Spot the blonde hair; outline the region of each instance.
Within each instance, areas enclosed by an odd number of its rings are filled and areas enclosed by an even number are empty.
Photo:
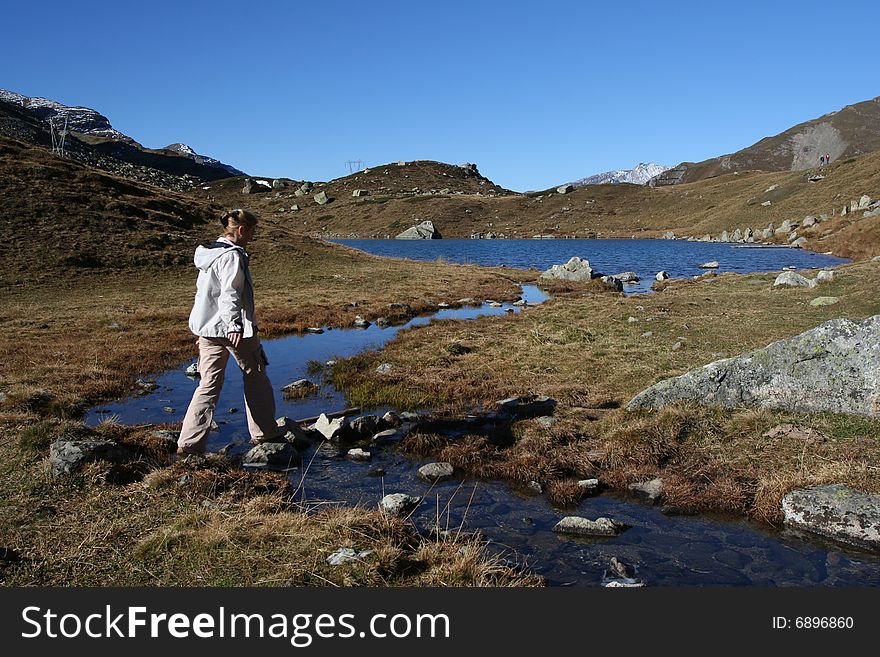
[[[250,227],[256,226],[258,222],[257,216],[247,210],[239,209],[236,209],[226,212],[220,217],[220,222],[224,229],[224,235],[234,235],[237,228],[241,226]]]

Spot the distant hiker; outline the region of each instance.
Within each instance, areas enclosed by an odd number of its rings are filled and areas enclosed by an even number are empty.
[[[825,164],[831,163],[830,162],[830,154],[826,153],[825,156]]]
[[[824,155],[821,155],[820,158],[820,166],[824,166]]]
[[[178,455],[206,453],[208,435],[212,425],[214,412],[224,380],[226,366],[231,353],[243,373],[245,406],[251,441],[255,444],[273,440],[281,434],[276,424],[274,393],[266,372],[268,362],[258,337],[254,311],[253,283],[248,266],[249,257],[244,248],[252,239],[257,225],[257,217],[248,211],[238,209],[225,213],[220,219],[225,233],[209,246],[198,245],[193,260],[199,271],[195,301],[189,320],[189,329],[198,336],[200,381],[186,413],[178,442]]]

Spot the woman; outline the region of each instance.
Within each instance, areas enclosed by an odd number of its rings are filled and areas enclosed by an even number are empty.
[[[258,217],[247,211],[236,208],[220,217],[225,233],[209,246],[199,245],[195,251],[194,262],[199,271],[195,301],[189,320],[189,329],[198,336],[199,356],[198,366],[201,379],[186,413],[178,442],[178,454],[204,454],[215,409],[223,383],[228,357],[232,354],[243,373],[246,414],[252,443],[257,444],[279,438],[280,432],[276,423],[274,393],[266,372],[267,360],[258,338],[254,312],[253,285],[248,266],[248,256],[244,247],[253,239]]]

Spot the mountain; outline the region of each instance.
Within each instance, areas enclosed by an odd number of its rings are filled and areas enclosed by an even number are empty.
[[[628,170],[615,170],[593,175],[570,183],[576,186],[594,185],[601,184],[610,184],[629,183],[642,185],[647,183],[650,179],[661,174],[670,168],[669,166],[660,165],[653,163],[640,163],[632,169]]]
[[[832,162],[880,150],[880,96],[870,100],[847,106],[842,109],[797,125],[779,134],[765,138],[742,150],[696,163],[684,162],[662,173],[651,181],[651,185],[671,185],[696,181],[727,173],[751,170],[774,171],[801,171],[820,165],[820,156],[828,154]]]
[[[175,176],[192,176],[204,180],[214,180],[227,177],[247,175],[236,168],[209,157],[197,153],[186,144],[176,143],[162,149],[153,149],[145,147],[129,136],[113,128],[106,116],[90,108],[69,106],[50,99],[25,96],[11,91],[0,89],[0,110],[6,115],[0,125],[1,133],[14,138],[22,139],[21,130],[33,136],[36,127],[48,134],[53,128],[56,133],[64,127],[65,120],[69,134],[98,154],[110,157],[135,166],[151,168]],[[23,139],[45,145],[45,140]],[[37,120],[36,124],[24,117]],[[22,123],[31,124],[25,128]]]

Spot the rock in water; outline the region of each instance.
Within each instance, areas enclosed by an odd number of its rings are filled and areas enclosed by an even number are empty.
[[[627,527],[607,517],[602,517],[592,520],[576,516],[566,516],[554,526],[553,531],[558,533],[582,536],[616,536]]]
[[[435,228],[432,221],[427,220],[400,233],[394,239],[442,239],[440,232]]]
[[[656,408],[683,401],[733,408],[751,406],[799,412],[832,412],[874,416],[880,411],[880,315],[861,321],[838,319],[832,320],[792,338],[782,340],[740,356],[717,361],[652,386],[635,396],[626,407],[630,410]]]
[[[292,467],[300,462],[300,457],[295,447],[291,444],[286,442],[270,442],[262,443],[254,447],[244,456],[242,464],[249,467],[284,468]]]
[[[419,476],[431,483],[443,481],[452,477],[454,472],[453,466],[447,462],[437,462],[426,464],[418,469]]]
[[[417,496],[412,496],[402,493],[395,493],[384,496],[379,504],[380,509],[387,514],[392,516],[399,517],[407,515],[418,506],[422,498]]]
[[[876,551],[880,550],[880,495],[871,495],[852,490],[840,484],[836,484],[792,491],[783,498],[782,505],[786,523],[799,528],[839,541]]]

